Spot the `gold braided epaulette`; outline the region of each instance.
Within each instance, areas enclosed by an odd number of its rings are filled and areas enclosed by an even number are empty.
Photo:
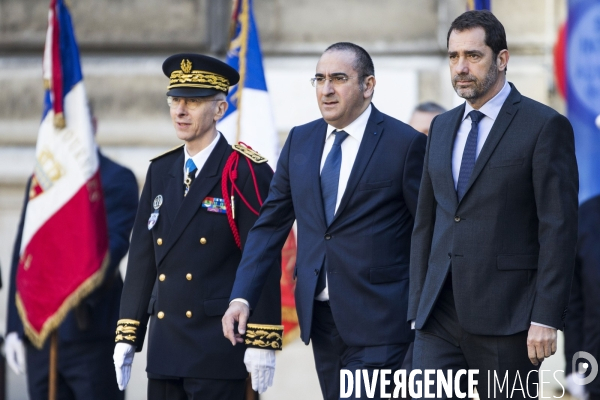
[[[244,342],[247,347],[277,350],[282,350],[283,338],[283,325],[266,325],[249,323],[246,328],[246,332],[244,336]]]
[[[251,149],[244,145],[238,143],[238,144],[231,145],[233,149],[248,158],[255,163],[260,164],[260,163],[264,163],[268,161],[265,157],[261,155],[257,152]]]
[[[177,146],[150,159],[150,161],[154,161],[159,158],[163,156],[171,153],[179,149],[185,145],[183,144]]]
[[[136,339],[137,329],[141,323],[139,321],[128,319],[122,319],[117,322],[116,335],[115,342],[123,342],[128,343],[134,345],[136,344]]]

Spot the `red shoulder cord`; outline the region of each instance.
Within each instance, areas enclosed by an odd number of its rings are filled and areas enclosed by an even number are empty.
[[[226,210],[228,221],[236,243],[241,250],[241,242],[240,235],[234,220],[234,199],[236,192],[251,212],[258,216],[259,212],[252,207],[241,192],[235,183],[238,176],[238,166],[240,157],[240,153],[238,151],[234,150],[229,157],[224,168],[222,175],[222,191],[226,205],[227,203]],[[253,180],[255,191],[259,205],[262,206],[263,202],[261,198],[256,177],[255,174],[252,163],[247,157],[244,157],[248,165]],[[251,147],[242,142],[238,142],[249,149],[253,149]],[[229,185],[231,188],[229,191]]]

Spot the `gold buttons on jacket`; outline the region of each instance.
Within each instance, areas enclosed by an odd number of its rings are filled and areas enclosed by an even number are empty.
[[[192,275],[193,274],[190,273],[186,274],[186,279],[189,281],[193,280],[192,279]]]
[[[187,318],[191,318],[192,317],[192,313],[191,311],[187,311],[186,314]]]
[[[165,274],[160,274],[159,276],[159,280],[162,281],[164,281],[166,278]]]
[[[158,238],[157,241],[157,243],[159,246],[163,244],[163,242],[162,238]]]
[[[163,314],[165,313],[161,311],[157,313],[157,317],[160,319],[163,319],[165,314]]]
[[[200,244],[201,244],[203,245],[207,243],[206,237],[205,239],[204,237],[200,239]]]

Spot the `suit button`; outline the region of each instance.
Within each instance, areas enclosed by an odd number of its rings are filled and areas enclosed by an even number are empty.
[[[160,281],[164,281],[166,278],[165,274],[160,274],[159,279]]]
[[[448,258],[451,259],[452,257],[451,253],[448,253]]]
[[[192,275],[193,274],[190,273],[186,274],[186,279],[189,281],[193,280],[192,279]]]
[[[461,220],[462,219],[458,216],[455,216],[454,218],[455,222],[460,222]]]
[[[327,234],[324,236],[325,240],[329,240],[333,237],[329,234]]]
[[[162,238],[158,238],[157,241],[157,243],[159,246],[163,244],[163,242]]]
[[[204,245],[205,243],[206,245],[207,241],[204,237],[200,239],[200,244]]]
[[[186,317],[189,318],[193,317],[192,316],[192,312],[191,311],[187,311],[186,313]]]
[[[315,268],[314,273],[316,276],[319,274],[319,270],[317,269],[316,270]]]
[[[161,311],[157,313],[157,317],[160,319],[163,319],[165,314],[163,314],[165,313]]]

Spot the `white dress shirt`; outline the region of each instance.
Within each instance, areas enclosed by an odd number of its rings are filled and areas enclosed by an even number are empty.
[[[478,133],[476,155],[477,159],[502,106],[510,93],[511,88],[506,80],[503,88],[491,99],[487,102],[478,110],[485,115],[479,122],[478,127]],[[471,121],[468,115],[474,108],[466,101],[463,118],[455,139],[452,156],[452,172],[454,181],[455,189],[457,188],[458,179],[464,150],[468,135],[471,129]]]
[[[324,147],[321,160],[320,169],[321,171],[335,140],[334,130],[342,130],[348,133],[348,137],[341,143],[342,155],[338,185],[338,192],[336,202],[335,211],[336,213],[347,186],[348,180],[358,152],[371,112],[373,106],[369,105],[366,110],[355,120],[343,129],[338,129],[330,125],[327,126]],[[328,286],[327,283],[325,289],[315,297],[316,300],[323,301],[329,300]],[[237,301],[241,302],[249,306],[249,303],[245,299],[235,298],[230,303]]]
[[[478,157],[505,101],[510,94],[511,88],[507,81],[505,81],[503,88],[491,99],[482,106],[478,111],[482,112],[485,116],[479,121],[478,128],[478,133],[476,154],[476,158]],[[457,188],[458,181],[461,163],[465,145],[471,128],[471,121],[468,115],[474,108],[466,101],[465,108],[462,122],[459,128],[455,139],[452,157],[452,172],[454,181],[455,189]],[[554,328],[549,326],[537,323],[532,321],[530,324],[550,328]]]
[[[341,162],[335,211],[336,213],[346,188],[365,130],[373,107],[369,104],[366,110],[355,120],[343,129],[336,128],[328,124],[325,139],[325,143],[321,159],[320,170],[322,170],[328,155],[333,145],[335,138],[334,131],[338,130],[342,130],[348,133],[348,137],[341,143],[342,157]],[[315,299],[321,301],[329,301],[328,284],[326,280],[326,286],[322,292],[317,295]]]
[[[188,159],[192,159],[197,168],[195,175],[197,177],[210,155],[212,151],[216,146],[220,138],[220,134],[218,133],[213,141],[205,148],[192,157],[188,154],[187,145],[184,146],[184,156],[185,156],[183,168],[184,170],[184,185],[185,183],[185,178],[188,176],[188,172],[186,166]]]

